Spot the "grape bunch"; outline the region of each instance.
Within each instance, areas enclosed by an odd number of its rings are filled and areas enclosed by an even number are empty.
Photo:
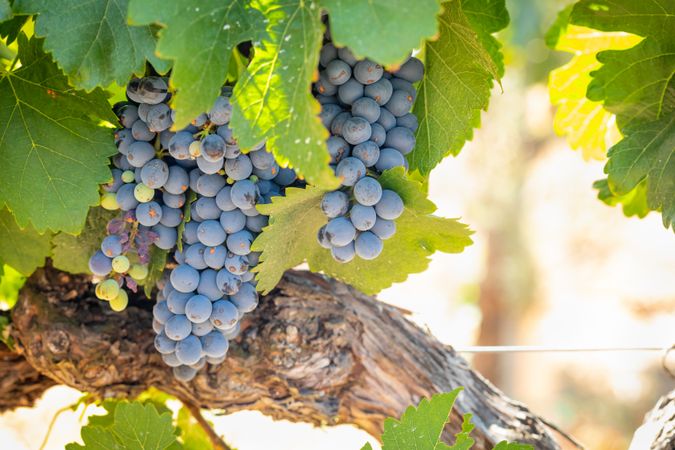
[[[377,178],[383,171],[397,167],[409,168],[405,156],[413,150],[418,122],[416,116],[410,112],[416,96],[414,84],[422,79],[424,71],[423,63],[415,57],[408,58],[393,74],[371,60],[357,60],[347,47],[335,48],[328,32],[320,54],[320,76],[313,89],[315,96],[322,106],[321,117],[322,123],[331,132],[327,144],[333,168],[342,185],[339,189],[328,193],[322,198],[321,209],[330,221],[319,230],[317,238],[321,246],[330,250],[334,259],[345,264],[357,256],[366,260],[376,259],[383,250],[383,241],[393,236],[396,231],[395,220],[402,214],[404,207],[401,197],[393,190],[383,189]]]
[[[172,132],[173,112],[167,104],[170,98],[166,81],[158,76],[132,80],[126,88],[129,101],[115,105],[114,109],[122,126],[114,135],[118,153],[113,159],[113,181],[104,186],[101,201],[103,208],[122,211],[121,216],[110,221],[100,249],[90,259],[90,271],[104,279],[96,285],[96,296],[109,301],[112,309],[123,310],[129,300],[123,286],[135,291],[138,282],[147,277],[151,246],[171,252],[164,276],[156,283],[159,290],[153,312],[154,345],[177,379],[189,382],[206,363],[219,364],[225,359],[230,340],[238,335],[240,318],[258,305],[255,277],[250,269],[258,263],[259,254],[251,251],[251,244],[268,222],[268,217],[257,212],[256,205],[270,202],[272,197],[284,194],[285,187],[297,182],[294,170],[280,167],[262,142],[246,154],[241,151],[228,126],[232,110],[229,99],[230,89],[225,87],[210,111],[197,117],[185,129]]]

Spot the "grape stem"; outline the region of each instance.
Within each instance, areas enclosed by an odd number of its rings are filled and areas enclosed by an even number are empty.
[[[205,432],[210,440],[215,450],[234,450],[225,443],[215,431],[211,425],[203,416],[199,407],[188,401],[180,399],[185,406]]]

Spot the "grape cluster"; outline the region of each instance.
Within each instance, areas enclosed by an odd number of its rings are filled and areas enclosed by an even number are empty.
[[[294,170],[280,167],[262,142],[247,153],[242,153],[228,126],[232,110],[229,99],[230,89],[225,87],[210,111],[195,118],[189,126],[176,132],[170,131],[174,114],[167,104],[170,97],[165,80],[156,76],[132,80],[127,87],[128,102],[117,104],[114,109],[123,128],[114,133],[119,154],[113,158],[113,181],[103,187],[102,206],[110,210],[121,209],[123,214],[108,224],[108,235],[90,261],[90,269],[96,276],[107,277],[96,286],[96,293],[116,310],[124,309],[128,298],[123,286],[136,290],[136,282],[147,277],[151,245],[170,251],[172,259],[164,276],[158,283],[159,292],[153,310],[154,346],[179,380],[190,381],[205,364],[219,364],[224,360],[231,340],[238,334],[240,318],[258,305],[255,277],[250,269],[258,263],[259,254],[251,251],[251,244],[268,222],[268,217],[258,213],[255,205],[270,202],[273,196],[283,195],[285,187],[297,182]],[[116,303],[116,296],[124,296],[124,305]]]
[[[330,250],[334,259],[342,263],[350,262],[355,256],[368,260],[377,259],[383,248],[383,241],[393,236],[396,231],[395,220],[403,213],[404,204],[397,192],[382,188],[377,178],[383,171],[396,167],[409,168],[405,155],[411,152],[415,144],[415,134],[418,124],[416,116],[410,112],[417,94],[413,83],[421,80],[424,72],[423,63],[412,56],[395,72],[388,72],[373,61],[356,59],[347,47],[335,48],[328,33],[320,54],[320,76],[314,87],[314,95],[322,105],[321,120],[330,133],[327,144],[335,174],[341,179],[341,188],[325,195],[320,206],[330,221],[319,230],[317,238],[321,246]]]

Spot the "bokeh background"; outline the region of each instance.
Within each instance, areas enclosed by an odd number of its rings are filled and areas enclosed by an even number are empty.
[[[641,219],[624,217],[619,208],[611,208],[598,201],[592,183],[603,176],[603,161],[587,162],[552,131],[553,112],[546,87],[548,72],[568,60],[570,56],[549,50],[544,44],[544,33],[566,1],[508,0],[512,25],[501,34],[508,68],[501,88],[495,88],[488,113],[483,114],[482,126],[457,158],[447,158],[430,176],[430,197],[438,206],[438,215],[459,217],[475,231],[475,244],[459,255],[435,255],[428,270],[379,294],[380,299],[414,312],[411,318],[444,342],[459,347],[482,345],[601,346],[669,346],[675,343],[675,234],[664,229],[657,214]],[[663,369],[659,352],[608,352],[598,353],[466,354],[474,366],[510,396],[524,403],[593,450],[626,449],[643,416],[663,394],[675,387],[675,382]],[[348,426],[323,428],[273,421],[253,411],[224,416],[208,415],[226,441],[241,450],[272,448],[279,450],[358,449],[369,439],[376,449],[376,442],[361,430]],[[41,446],[47,426],[60,409],[75,402],[82,394],[72,389],[55,386],[31,409],[24,408],[0,415],[0,447],[14,450],[35,449]],[[62,449],[65,444],[79,439],[79,430],[89,414],[102,412],[91,406],[87,411],[64,411],[56,417],[54,429],[44,449]]]

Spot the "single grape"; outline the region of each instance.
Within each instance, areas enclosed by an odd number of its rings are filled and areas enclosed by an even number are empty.
[[[232,211],[238,207],[232,202],[231,195],[231,186],[225,186],[217,193],[216,198],[216,203],[219,208],[223,211]]]
[[[420,81],[423,77],[424,73],[424,66],[422,62],[418,59],[414,57],[410,57],[399,69],[399,70],[395,72],[395,76],[403,79],[413,83]]]
[[[125,183],[130,183],[134,182],[135,178],[135,175],[133,171],[129,170],[125,170],[122,174],[122,181]]]
[[[405,127],[411,130],[413,133],[417,131],[419,125],[417,117],[413,113],[408,113],[402,116],[397,117],[396,121],[398,127]]]
[[[361,84],[368,85],[372,84],[380,80],[385,70],[378,64],[369,60],[362,60],[357,63],[354,67],[354,76]]]
[[[347,245],[339,247],[331,247],[331,254],[335,260],[341,263],[346,263],[354,259],[355,254],[355,250],[354,241],[350,241]]]
[[[162,200],[165,205],[169,207],[178,209],[183,207],[185,203],[186,199],[184,194],[171,194],[167,192],[163,192],[162,196]]]
[[[192,267],[198,270],[202,270],[208,267],[204,260],[204,255],[206,248],[202,243],[197,242],[197,243],[190,245],[184,249],[185,262]]]
[[[216,270],[220,269],[224,266],[225,260],[227,256],[227,249],[222,245],[211,247],[206,247],[203,256],[204,261],[207,265],[209,267]]]
[[[118,273],[125,273],[129,270],[130,266],[130,261],[126,256],[122,255],[117,255],[119,256],[114,257],[111,262],[113,270]]]
[[[320,246],[326,249],[330,249],[332,246],[326,235],[325,228],[326,230],[326,224],[319,229],[319,230],[317,234],[317,240]]]
[[[221,126],[219,126],[216,131],[217,134],[223,138],[228,145],[236,144],[236,140],[234,138],[232,130],[229,126],[225,125]]]
[[[327,43],[321,48],[320,55],[320,64],[325,67],[333,60],[337,57],[337,50],[332,43]]]
[[[250,152],[248,155],[252,164],[255,168],[264,170],[270,168],[274,165],[275,161],[273,154],[264,150],[259,150],[254,152]]]
[[[268,225],[269,221],[268,216],[260,214],[253,216],[248,216],[246,219],[246,228],[254,233],[258,233],[262,232],[262,229]]]
[[[117,104],[113,107],[114,113],[118,116],[120,124],[126,128],[130,128],[133,124],[139,117],[138,112],[138,107],[132,104],[126,102],[121,104]]]
[[[343,48],[339,48],[337,52],[340,59],[348,64],[352,67],[354,67],[358,61],[347,47],[341,47]]]
[[[401,78],[393,77],[390,81],[395,91],[396,90],[401,90],[407,92],[412,98],[413,104],[417,94],[416,90],[413,85],[409,82]]]
[[[367,206],[373,206],[381,199],[382,193],[382,188],[379,182],[375,178],[369,177],[364,177],[355,184],[353,190],[356,201],[362,205]]]
[[[409,93],[403,90],[394,90],[391,98],[384,107],[391,112],[394,116],[398,117],[407,114],[410,110],[414,101],[413,96]]]
[[[216,100],[213,106],[208,114],[209,119],[213,124],[217,125],[221,125],[227,124],[230,120],[232,113],[232,106],[230,103],[229,98],[221,96],[219,96]]]
[[[226,234],[218,220],[204,220],[198,227],[197,233],[199,241],[206,246],[216,246],[225,242]]]
[[[179,363],[179,366],[174,366],[172,370],[174,377],[178,380],[182,382],[187,382],[191,381],[195,377],[197,373],[196,369],[187,365],[183,365]]]
[[[202,347],[204,352],[207,357],[218,358],[226,355],[229,347],[228,340],[220,332],[216,331],[212,331],[212,332],[201,338]]]
[[[147,115],[149,111],[149,110],[152,105],[144,103],[142,103],[138,105],[138,115],[141,120],[146,121],[147,121]]]
[[[239,289],[241,285],[241,280],[239,276],[233,274],[226,269],[222,269],[217,273],[216,278],[216,282],[217,286],[224,294],[228,295],[232,295],[236,293]]]
[[[257,187],[251,180],[240,180],[233,183],[230,193],[232,203],[241,209],[249,209],[255,206],[259,195]]]
[[[413,132],[409,128],[397,126],[388,131],[386,135],[385,146],[397,149],[404,155],[406,155],[411,152],[415,144],[415,137]]]
[[[396,192],[386,189],[382,193],[382,197],[375,207],[377,215],[382,218],[388,220],[395,220],[403,213],[404,205],[400,196]]]
[[[367,141],[362,143],[355,146],[352,151],[352,156],[356,157],[363,163],[365,167],[370,167],[374,166],[379,158],[380,154],[380,149],[376,143],[372,141]]]
[[[154,189],[158,189],[164,186],[169,177],[169,167],[165,162],[159,159],[153,159],[141,168],[141,179],[143,183],[150,188]]]
[[[389,100],[393,92],[393,87],[390,81],[386,78],[382,78],[374,83],[365,86],[364,91],[364,95],[374,100],[378,105],[382,106],[386,104]]]
[[[213,324],[209,321],[208,321],[203,322],[198,324],[194,323],[192,325],[192,334],[199,337],[204,336],[211,332],[214,328]]]
[[[145,122],[139,119],[133,124],[131,128],[131,132],[133,137],[136,141],[143,141],[147,142],[152,140],[156,135],[156,133],[150,130]]]
[[[190,158],[189,147],[195,140],[192,134],[188,132],[184,131],[179,131],[173,136],[169,142],[168,148],[170,155],[174,158],[178,160],[182,160]]]
[[[365,231],[371,229],[374,225],[377,218],[375,210],[372,206],[367,206],[356,204],[350,209],[350,219],[355,228],[360,231]]]
[[[214,220],[220,218],[221,211],[218,207],[216,203],[215,198],[211,197],[200,197],[196,202],[192,204],[192,205],[196,211],[198,216],[205,220]]]
[[[154,242],[155,246],[161,249],[166,250],[170,250],[176,245],[177,241],[177,232],[176,228],[172,227],[166,226],[160,223],[153,226],[152,231],[157,234],[157,238]]]
[[[349,144],[340,136],[330,136],[326,142],[329,153],[331,157],[331,164],[335,164],[341,161],[344,157],[349,156],[350,148]]]
[[[109,304],[112,310],[116,312],[120,312],[124,310],[128,305],[128,295],[126,291],[122,289],[120,289],[116,297],[110,300]]]
[[[182,237],[183,241],[187,244],[190,245],[198,242],[198,229],[199,223],[195,221],[191,221],[186,223],[184,229]]]
[[[157,104],[162,102],[167,97],[168,91],[168,87],[166,83],[161,77],[150,76],[139,79],[134,79],[127,85],[127,95],[130,95],[130,90],[132,91],[138,100],[131,98],[138,103]]]
[[[375,100],[367,97],[363,97],[353,102],[352,107],[352,115],[356,117],[362,117],[368,121],[371,124],[375,123],[379,118],[380,114],[380,107]]]
[[[365,119],[361,117],[353,117],[346,120],[342,130],[342,135],[349,144],[355,145],[369,140],[372,133],[371,130],[370,123]]]
[[[99,250],[90,257],[88,265],[91,272],[95,275],[101,276],[105,276],[109,274],[112,270],[112,262],[111,258],[107,257],[103,252]]]
[[[152,323],[153,331],[157,334],[158,334],[164,331],[164,325],[155,319],[153,319]]]
[[[223,168],[223,159],[214,162],[208,161],[202,156],[196,158],[197,165],[202,172],[206,174],[215,174]]]
[[[138,221],[141,225],[148,226],[153,226],[159,223],[161,219],[162,215],[162,211],[161,207],[158,203],[154,201],[149,202],[145,203],[140,203],[136,209],[136,217]]]
[[[200,360],[202,352],[202,347],[200,339],[195,336],[190,335],[176,343],[175,354],[178,359],[182,364],[187,365],[195,364]]]
[[[181,314],[177,315],[174,315],[167,320],[165,324],[165,332],[167,336],[171,339],[175,341],[180,341],[184,339],[190,335],[192,327],[191,323],[185,315]]]
[[[234,253],[228,252],[225,262],[225,268],[232,273],[236,275],[243,275],[249,268],[249,262],[246,256],[236,255]]]
[[[241,230],[228,236],[226,242],[228,250],[236,255],[244,256],[250,253],[250,247],[253,241],[253,235],[249,231],[245,230]]]
[[[247,313],[253,311],[258,304],[258,294],[253,284],[249,283],[243,283],[240,287],[237,293],[230,296],[231,301],[237,308],[240,313]]]
[[[122,242],[120,237],[116,235],[110,235],[103,239],[101,243],[101,250],[107,257],[112,258],[122,254]]]
[[[236,181],[241,180],[248,178],[251,174],[253,170],[253,165],[248,155],[242,154],[233,159],[227,159],[225,162],[225,171],[228,177],[229,177]]]
[[[223,292],[218,288],[217,279],[217,272],[212,269],[203,270],[200,276],[200,281],[197,289],[197,293],[202,295],[206,297],[211,301],[215,301],[223,297]]]
[[[365,231],[358,236],[355,241],[355,252],[361,259],[370,260],[377,258],[380,254],[382,252],[383,246],[382,240],[373,233],[369,231]]]
[[[364,86],[356,80],[354,78],[350,78],[347,82],[343,84],[337,89],[338,97],[342,103],[350,105],[356,100],[364,96]]]
[[[168,308],[166,301],[156,302],[153,308],[153,315],[154,319],[158,321],[159,323],[164,324],[174,315]]]
[[[170,128],[173,123],[170,113],[170,109],[165,103],[160,103],[155,105],[154,105],[149,109],[146,122],[150,131],[159,133]]]
[[[336,217],[338,218],[331,219],[326,226],[325,234],[330,243],[334,246],[345,246],[355,238],[356,230],[350,220],[344,217]]]
[[[151,201],[154,197],[155,191],[151,188],[142,183],[140,183],[134,186],[134,196],[137,201],[142,203],[146,203]]]
[[[380,113],[381,113],[377,123],[381,125],[384,129],[386,131],[390,130],[396,126],[396,118],[389,110],[385,108],[381,108]]]
[[[234,326],[228,329],[222,330],[221,331],[224,337],[230,341],[236,339],[239,334],[241,329],[240,327],[240,323],[238,321]]]
[[[212,307],[211,299],[203,295],[199,294],[191,297],[188,301],[185,307],[185,315],[192,323],[202,323],[210,318]]]
[[[243,230],[246,224],[246,216],[238,209],[234,209],[236,210],[223,212],[220,215],[220,223],[225,232],[229,234],[235,233],[239,231]]]
[[[120,287],[117,281],[113,279],[106,279],[98,284],[95,290],[96,296],[100,299],[109,301],[116,297],[119,293]]]
[[[326,104],[322,106],[320,118],[324,127],[329,128],[336,116],[343,112],[343,108],[336,104]]]
[[[359,159],[352,157],[348,157],[339,162],[336,168],[336,175],[340,178],[343,185],[346,186],[352,186],[366,174],[366,167]]]
[[[103,189],[107,192],[114,193],[123,185],[123,181],[121,176],[123,172],[120,169],[114,168],[111,170],[112,180],[104,185],[102,185]]]
[[[195,269],[186,264],[181,264],[172,270],[170,277],[171,283],[177,291],[185,293],[193,292],[197,288],[199,281],[199,272]]]
[[[173,208],[163,205],[162,208],[162,215],[159,223],[167,227],[178,227],[183,219],[183,213],[181,209],[177,208]]]
[[[333,95],[337,93],[337,86],[331,83],[325,71],[321,71],[319,75],[319,79],[314,85],[315,91],[322,95],[326,95],[328,96]]]
[[[120,209],[119,205],[117,202],[117,198],[116,193],[110,192],[105,192],[101,197],[101,207],[107,210],[112,211]]]
[[[155,349],[161,354],[166,354],[173,353],[175,350],[176,342],[168,338],[163,331],[155,336],[154,343]]]
[[[341,191],[333,191],[325,194],[322,199],[320,207],[326,216],[330,218],[334,218],[346,214],[349,208],[349,198],[347,194]]]
[[[325,73],[330,83],[336,86],[342,85],[347,82],[350,78],[352,73],[352,69],[348,64],[343,61],[338,59],[333,59],[326,67]]]
[[[375,166],[378,171],[380,172],[397,167],[406,167],[406,163],[405,158],[402,153],[395,149],[391,148],[382,148],[380,151],[380,156]]]
[[[346,112],[339,113],[333,120],[331,124],[330,129],[332,135],[341,135],[344,124],[346,120],[352,117],[351,112]]]
[[[225,156],[225,150],[226,144],[223,138],[216,134],[209,134],[201,140],[200,154],[206,161],[213,162],[220,162]]]
[[[179,292],[174,290],[167,296],[166,303],[168,309],[171,313],[176,314],[185,314],[185,309],[187,302],[193,295],[192,293],[185,293]]]
[[[378,217],[374,225],[370,231],[377,235],[380,239],[385,240],[391,237],[395,234],[396,230],[396,226],[394,220],[388,220]]]
[[[147,142],[138,141],[133,143],[129,146],[129,150],[126,158],[131,166],[139,168],[142,167],[155,157],[155,150],[153,146]]]
[[[140,264],[132,264],[127,274],[135,280],[140,281],[145,279],[148,275],[148,266]]]
[[[187,366],[183,366],[180,361],[179,361],[175,355],[175,351],[171,353],[167,354],[162,354],[161,357],[165,364],[169,366],[170,367],[174,368],[174,374],[178,379],[177,375],[176,368],[183,367],[189,367]]]
[[[381,124],[377,123],[373,123],[371,126],[371,136],[370,140],[376,144],[380,147],[382,147],[386,139],[386,132],[384,128]]]
[[[237,322],[239,315],[237,308],[232,302],[225,300],[220,300],[212,303],[212,311],[209,320],[217,329],[228,329],[234,326]]]
[[[159,136],[160,140],[160,144],[162,149],[168,149],[169,143],[171,139],[176,133],[167,129],[163,131],[162,131]]]

